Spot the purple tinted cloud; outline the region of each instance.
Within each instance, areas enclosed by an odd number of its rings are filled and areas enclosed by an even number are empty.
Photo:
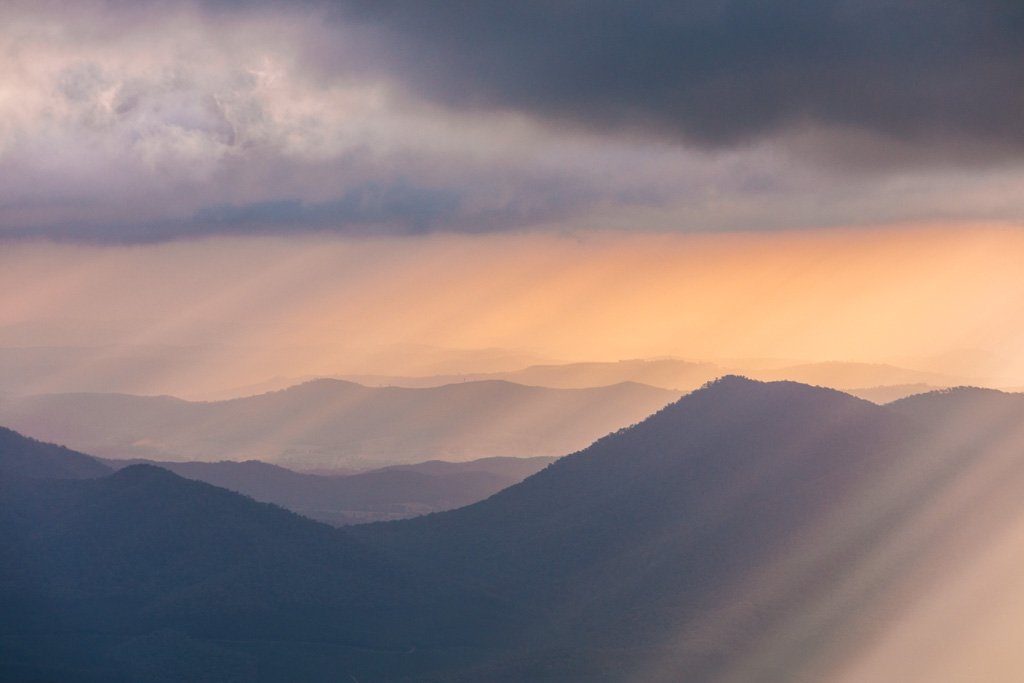
[[[1009,1],[899,3],[870,0],[585,3],[401,2],[207,2],[180,3],[97,1],[71,4],[13,2],[0,9],[0,54],[6,66],[0,89],[0,236],[119,242],[144,242],[219,234],[326,232],[349,235],[607,227],[658,230],[758,229],[903,220],[1022,220],[1018,185],[1024,177],[1022,6]]]

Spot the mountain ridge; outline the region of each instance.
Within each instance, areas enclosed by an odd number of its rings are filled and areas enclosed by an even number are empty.
[[[501,382],[463,383],[429,389],[375,388],[327,379],[253,397],[216,402],[186,402],[153,397],[86,394],[40,396],[0,401],[0,422],[40,438],[66,443],[104,457],[162,460],[263,460],[296,469],[343,467],[368,468],[434,459],[465,460],[491,456],[558,456],[582,447],[608,431],[637,421],[657,408],[678,397],[678,393],[636,384],[573,390],[549,389]]]
[[[275,504],[307,517],[337,526],[386,519],[399,519],[470,504],[491,495],[550,463],[554,458],[503,459],[496,458],[460,463],[433,461],[355,473],[327,475],[297,472],[261,461],[175,462],[132,460],[103,460],[110,468],[119,469],[135,464],[150,464],[166,469],[186,478],[207,482],[251,497],[256,500]]]
[[[159,652],[179,654],[214,643],[250,663],[267,680],[282,680],[282,666],[299,667],[303,681],[333,681],[349,673],[358,680],[405,681],[674,682],[833,680],[832,669],[869,646],[872,638],[929,596],[942,595],[978,554],[1001,547],[1008,526],[1023,513],[1024,465],[1021,397],[959,390],[907,402],[917,412],[873,404],[832,389],[726,377],[680,399],[633,427],[618,430],[480,503],[409,520],[353,526],[341,533],[242,499],[147,470],[134,470],[111,486],[110,478],[46,485],[1,499],[0,526],[17,558],[82,556],[86,563],[58,561],[53,579],[83,591],[95,611],[75,613],[80,620],[97,613],[120,628],[116,645],[156,638]],[[135,604],[113,603],[109,591],[126,572],[148,616],[141,620]],[[196,567],[195,552],[217,577],[183,586],[168,567]],[[216,524],[196,527],[195,508],[225,504]],[[19,536],[9,520],[28,519],[39,516],[42,536]],[[1004,408],[992,421],[977,421],[993,401]],[[311,624],[322,628],[319,646],[304,640]],[[238,554],[261,561],[237,568],[230,559]],[[263,611],[247,613],[257,595],[265,596]],[[4,577],[37,576],[9,566]],[[158,637],[154,628],[171,628],[182,636]],[[196,528],[196,539],[171,531]],[[294,587],[314,573],[316,585]],[[83,515],[75,494],[94,511]],[[53,604],[38,613],[61,614]]]
[[[828,386],[845,391],[866,387],[912,385],[948,386],[962,384],[965,379],[930,371],[916,370],[883,363],[828,361],[799,363],[783,361],[767,364],[739,359],[732,361],[695,361],[670,358],[666,359],[638,359],[535,365],[514,371],[495,373],[476,373],[414,377],[392,377],[381,375],[348,375],[344,377],[364,384],[378,386],[394,385],[412,387],[428,387],[468,380],[501,379],[529,385],[562,388],[603,386],[623,381],[635,381],[672,390],[691,391],[716,378],[728,375],[746,376],[761,381],[795,381],[808,384]]]

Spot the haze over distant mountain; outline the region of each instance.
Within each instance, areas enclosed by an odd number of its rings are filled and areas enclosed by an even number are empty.
[[[577,388],[603,386],[623,382],[636,382],[674,390],[689,391],[723,375],[738,374],[765,381],[786,380],[846,390],[879,387],[892,387],[910,385],[935,388],[966,384],[965,378],[881,364],[846,362],[793,363],[737,360],[726,362],[698,362],[676,359],[633,359],[614,362],[599,362],[535,365],[517,371],[485,374],[441,375],[418,377],[398,377],[375,375],[352,375],[345,378],[371,386],[433,387],[458,381],[492,379],[508,381],[529,385],[562,388]]]
[[[259,459],[297,469],[368,467],[439,459],[455,461],[497,456],[558,456],[583,448],[602,435],[640,420],[679,396],[676,392],[630,383],[590,389],[566,390],[523,386],[501,381],[468,382],[427,389],[370,388],[338,380],[317,380],[276,392],[222,402],[189,402],[170,397],[146,397],[112,394],[56,394],[0,400],[0,422],[32,436],[64,444],[105,457],[211,461]]]
[[[636,382],[669,389],[690,390],[724,373],[723,368],[713,363],[666,359],[652,360],[637,359],[612,362],[582,362],[574,363],[534,365],[515,371],[495,373],[454,374],[414,377],[395,377],[384,375],[354,375],[349,377],[354,381],[374,386],[388,386],[429,387],[463,381],[494,380],[508,381],[526,385],[559,388],[582,388],[604,386],[625,382]]]
[[[4,678],[48,678],[61,681],[214,680],[578,682],[841,681],[845,683],[953,683],[974,670],[988,683],[1014,683],[1024,666],[1002,610],[1024,599],[1018,568],[1024,557],[1018,520],[1024,517],[1024,397],[962,388],[878,406],[835,391],[786,382],[765,384],[729,376],[678,401],[636,426],[619,431],[479,504],[422,518],[332,530],[212,487],[140,465],[88,481],[0,482],[0,528],[6,548],[0,584]],[[999,587],[998,599],[960,601],[960,595]],[[168,672],[192,666],[189,677]],[[891,639],[911,645],[892,651]]]
[[[118,469],[137,464],[155,465],[186,478],[205,482],[247,495],[258,501],[272,503],[312,519],[336,525],[404,518],[463,506],[474,503],[518,482],[554,461],[553,457],[490,458],[460,463],[433,461],[345,475],[319,475],[297,472],[259,461],[205,463],[128,460],[106,460],[110,468]]]
[[[333,347],[301,347],[278,349],[230,347],[218,344],[184,346],[164,345],[18,346],[0,345],[0,394],[85,393],[124,393],[140,395],[174,395],[194,401],[220,401],[277,391],[318,378],[336,378],[370,386],[434,387],[467,381],[494,380],[556,388],[588,388],[626,382],[637,382],[672,390],[688,391],[724,374],[738,374],[763,380],[784,379],[848,390],[913,385],[944,387],[969,384],[999,387],[985,377],[998,375],[991,364],[958,362],[955,358],[914,362],[912,358],[894,365],[847,362],[802,362],[774,359],[685,360],[677,358],[632,359],[607,362],[552,362],[527,353],[496,349],[453,350],[423,345],[393,345],[371,351],[352,350],[346,354]],[[346,355],[360,359],[352,366],[366,368],[360,372],[341,372]],[[297,358],[328,359],[295,364]]]
[[[791,381],[820,386],[826,386],[843,390],[874,386],[885,386],[923,384],[935,387],[944,387],[967,384],[969,380],[956,376],[904,368],[886,364],[845,362],[819,362],[793,365],[777,368],[757,370],[749,373],[752,378],[764,381]]]
[[[167,394],[195,400],[227,400],[285,388],[305,381],[334,374],[339,365],[364,368],[365,373],[391,371],[413,374],[432,374],[459,372],[499,372],[545,361],[544,357],[524,352],[494,348],[474,349],[452,349],[422,344],[388,344],[365,348],[347,348],[325,343],[283,345],[206,343],[202,344],[137,344],[113,343],[105,334],[96,339],[85,331],[65,322],[43,335],[44,339],[79,340],[77,345],[41,345],[35,334],[19,335],[14,328],[0,329],[0,393],[27,394],[84,392],[153,395]],[[139,323],[133,320],[126,328],[127,335]]]
[[[942,387],[918,383],[920,384],[902,384],[846,389],[847,393],[874,403],[883,404],[911,396],[940,390]]]

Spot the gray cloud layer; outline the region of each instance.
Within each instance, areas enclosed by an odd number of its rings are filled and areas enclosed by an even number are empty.
[[[189,2],[12,0],[0,9],[0,238],[43,237],[81,241],[148,242],[217,234],[331,232],[346,235],[497,231],[515,229],[744,230],[922,220],[1024,221],[1024,6],[1016,0],[813,0],[666,2],[327,0],[193,0]]]
[[[351,0],[340,4],[344,21],[361,21],[383,32],[376,61],[421,94],[453,106],[510,108],[600,129],[617,128],[649,130],[711,148],[744,143],[809,125],[865,130],[906,142],[946,146],[950,157],[1022,156],[1024,146],[1024,5],[1016,0],[729,0],[604,2],[525,0],[516,2],[482,1]]]

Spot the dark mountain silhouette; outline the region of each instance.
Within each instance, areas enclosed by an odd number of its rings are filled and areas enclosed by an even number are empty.
[[[582,448],[605,433],[640,420],[677,397],[677,393],[631,383],[593,389],[557,390],[493,381],[456,384],[429,389],[371,388],[336,380],[316,380],[285,390],[242,399],[207,403],[189,402],[169,397],[144,397],[114,394],[61,394],[12,399],[0,404],[0,422],[35,437],[63,443],[104,457],[210,461],[259,459],[297,469],[376,466],[417,462],[431,459],[464,460],[490,456],[557,456]]]
[[[957,387],[955,388],[923,392],[892,402],[889,407],[895,412],[932,424],[949,423],[954,420],[966,423],[973,429],[999,429],[1000,425],[1024,418],[1024,393],[1008,393],[992,389],[972,387]]]
[[[110,474],[113,470],[94,458],[57,445],[37,441],[0,426],[0,478],[71,479],[83,479],[99,477]]]
[[[208,484],[187,480],[155,466],[134,465],[102,478],[86,480],[37,480],[10,478],[0,481],[0,541],[5,549],[0,566],[0,680],[102,681],[345,680],[348,661],[358,662],[357,675],[372,675],[376,660],[387,661],[413,648],[473,648],[498,635],[496,613],[507,619],[516,609],[438,578],[427,581],[415,568],[398,564],[344,532]]]
[[[888,610],[884,596],[894,599],[957,572],[952,567],[992,532],[993,501],[1014,501],[1018,515],[1024,483],[1024,397],[974,390],[924,395],[885,408],[834,391],[785,382],[765,384],[730,376],[677,402],[636,427],[612,435],[479,504],[400,523],[355,527],[356,534],[391,553],[546,614],[546,620],[525,637],[517,654],[496,667],[483,662],[475,674],[481,680],[781,681],[826,679],[815,667]],[[987,470],[998,471],[971,497],[955,495],[962,478]]]
[[[7,559],[2,576],[4,675],[65,680],[139,680],[159,662],[213,662],[177,680],[596,681],[688,682],[830,680],[831,665],[856,654],[877,629],[943,588],[1024,512],[1021,396],[971,390],[926,394],[882,407],[835,391],[787,382],[765,384],[729,376],[681,399],[634,427],[616,432],[478,504],[408,520],[333,529],[151,467],[131,467],[102,479],[3,485],[2,526]]]
[[[750,569],[780,561],[790,542],[829,512],[836,502],[865,486],[888,465],[888,448],[905,437],[897,420],[873,404],[836,392],[789,383],[761,384],[731,376],[681,400],[635,427],[604,438],[585,451],[564,458],[520,484],[474,506],[392,525],[356,527],[357,534],[397,555],[429,566],[437,575],[460,576],[490,592],[549,614],[542,637],[525,645],[512,680],[531,678],[559,651],[578,652],[598,645],[639,656],[640,649],[695,623],[735,593]],[[575,675],[605,675],[585,668]],[[717,663],[693,661],[686,666],[711,666]]]
[[[205,463],[127,460],[106,460],[106,464],[115,469],[142,463],[156,465],[186,478],[202,481],[250,496],[256,500],[275,504],[310,518],[336,525],[402,518],[464,506],[481,500],[541,469],[555,459],[548,457],[530,458],[490,458],[462,463],[434,461],[346,475],[329,476],[300,473],[259,461]]]

